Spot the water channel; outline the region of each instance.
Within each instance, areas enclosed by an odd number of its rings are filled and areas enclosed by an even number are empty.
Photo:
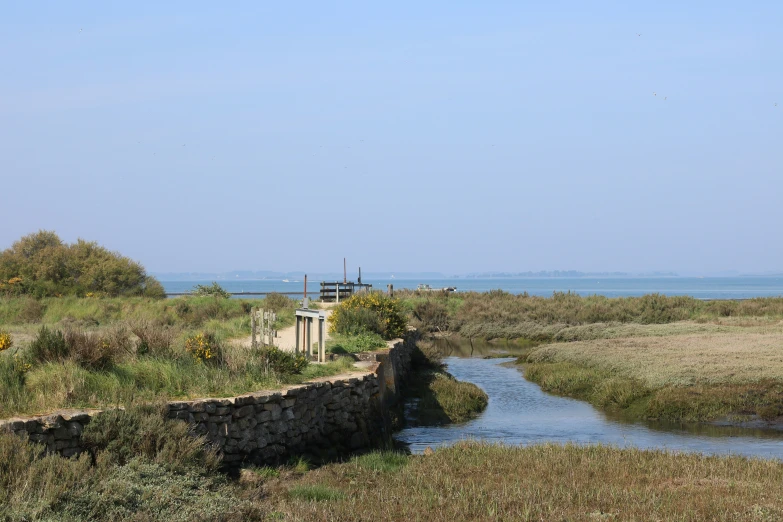
[[[783,459],[783,433],[779,431],[703,425],[668,425],[645,422],[633,423],[612,419],[586,402],[552,395],[544,392],[535,384],[526,380],[519,366],[507,364],[515,358],[485,359],[481,356],[498,348],[485,344],[472,347],[463,345],[452,346],[452,355],[445,359],[450,373],[460,380],[471,382],[483,389],[489,396],[488,407],[479,417],[466,423],[429,427],[408,427],[397,433],[395,439],[409,446],[412,453],[421,453],[428,445],[433,448],[468,439],[519,445],[549,442],[557,443],[608,444],[623,447],[650,448],[711,454],[729,454]]]

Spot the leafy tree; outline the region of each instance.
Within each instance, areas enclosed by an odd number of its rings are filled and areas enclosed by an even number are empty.
[[[52,231],[42,230],[21,238],[8,249],[0,253],[0,294],[13,295],[29,294],[38,297],[65,295],[105,294],[110,296],[131,295],[142,295],[158,298],[166,296],[159,282],[147,274],[140,264],[116,252],[112,252],[96,243],[80,239],[74,244],[66,244]]]

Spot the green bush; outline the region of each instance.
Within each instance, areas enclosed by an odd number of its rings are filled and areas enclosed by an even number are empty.
[[[296,355],[283,351],[276,347],[271,347],[265,347],[258,349],[256,354],[259,358],[264,366],[267,372],[273,372],[278,375],[293,374],[301,374],[310,363],[304,355]]]
[[[231,296],[231,294],[221,287],[218,283],[213,281],[211,285],[203,285],[199,284],[194,287],[191,292],[195,296],[209,296],[219,298],[229,299]]]
[[[68,356],[68,347],[63,333],[59,330],[51,330],[45,326],[42,326],[38,333],[36,338],[30,343],[28,350],[34,360],[38,362],[53,362],[62,360]]]
[[[329,332],[347,335],[355,335],[363,333],[375,333],[386,339],[401,337],[405,333],[407,326],[407,320],[399,301],[380,292],[364,292],[355,295],[344,301],[334,308],[329,320]]]
[[[42,297],[68,295],[97,295],[119,296],[142,295],[153,297],[166,297],[159,282],[147,274],[140,264],[95,243],[79,239],[76,243],[66,244],[53,232],[43,230],[20,238],[8,249],[0,253],[0,294],[11,295],[29,295],[38,298]]]

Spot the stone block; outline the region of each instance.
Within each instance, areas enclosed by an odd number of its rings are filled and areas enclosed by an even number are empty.
[[[281,407],[285,408],[289,408],[294,406],[296,403],[296,399],[294,398],[289,398],[282,401],[281,402]]]
[[[226,406],[220,406],[218,407],[217,407],[215,412],[214,414],[218,416],[223,416],[229,414],[231,410],[232,409]]]
[[[198,413],[202,413],[206,411],[206,404],[202,401],[198,401],[190,404],[189,411],[194,414]]]
[[[224,423],[229,421],[232,417],[229,415],[213,415],[209,417],[210,422],[220,423]]]
[[[209,414],[215,414],[217,407],[216,403],[211,402],[207,402],[209,403],[205,403],[205,412]]]
[[[240,407],[233,412],[233,418],[240,418],[245,417],[254,413],[254,406],[249,404],[244,406]]]
[[[266,422],[267,422],[271,420],[272,415],[271,411],[266,410],[256,415],[257,420],[261,423]]]

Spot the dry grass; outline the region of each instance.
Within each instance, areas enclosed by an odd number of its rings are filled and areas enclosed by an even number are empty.
[[[315,521],[388,521],[603,520],[778,520],[783,519],[783,463],[773,461],[693,455],[592,446],[588,447],[541,445],[520,448],[469,442],[436,451],[433,455],[410,458],[408,464],[391,471],[382,471],[362,465],[356,460],[344,464],[325,466],[290,483],[271,481],[264,488],[280,520]],[[297,493],[304,490],[321,490],[330,492],[329,498],[313,495],[306,497]]]
[[[769,333],[745,333],[675,335],[655,337],[636,337],[553,344],[538,348],[527,359],[531,362],[568,362],[581,366],[610,371],[614,375],[639,380],[649,387],[678,386],[750,383],[766,380],[783,380],[783,332]]]

